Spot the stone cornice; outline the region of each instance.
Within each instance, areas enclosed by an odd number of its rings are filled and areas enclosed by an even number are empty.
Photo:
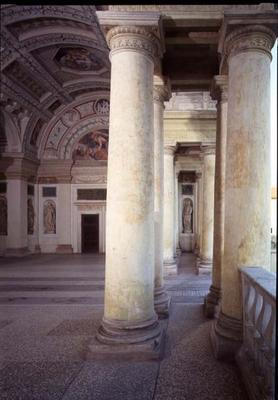
[[[71,176],[71,169],[73,164],[73,160],[43,160],[40,165],[38,170],[37,177],[38,183],[67,183],[71,182],[72,177]]]
[[[243,27],[235,29],[230,33],[226,37],[224,45],[224,55],[228,58],[242,52],[251,51],[258,51],[264,53],[272,59],[271,50],[276,40],[276,36],[274,32],[269,28],[263,25],[248,25]]]
[[[228,97],[228,76],[226,75],[215,75],[213,79],[210,92],[213,100],[222,101],[227,101]]]
[[[39,160],[32,160],[21,157],[11,158],[13,157],[5,157],[0,160],[0,169],[5,175],[7,179],[15,179],[32,180],[36,176],[39,164]]]
[[[153,29],[148,27],[130,26],[116,26],[108,31],[106,38],[108,45],[111,50],[110,57],[117,52],[121,51],[130,50],[140,52],[149,57],[155,62],[157,57],[162,57],[162,52],[160,44],[158,39],[153,32]]]

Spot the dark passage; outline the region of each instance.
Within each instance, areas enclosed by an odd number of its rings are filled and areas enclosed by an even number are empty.
[[[99,215],[95,214],[84,214],[83,213],[81,222],[82,226],[82,253],[95,253],[99,252]]]

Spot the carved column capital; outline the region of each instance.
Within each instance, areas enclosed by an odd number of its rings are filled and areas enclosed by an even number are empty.
[[[116,26],[111,29],[107,32],[106,38],[108,45],[111,50],[110,57],[117,52],[129,50],[130,51],[134,51],[142,53],[150,58],[155,62],[157,57],[162,57],[162,50],[160,42],[158,38],[154,33],[153,27],[135,26]]]
[[[272,59],[271,50],[276,40],[276,36],[274,32],[269,28],[263,25],[252,25],[239,28],[237,28],[227,35],[224,45],[224,55],[228,58],[237,54],[248,51],[256,51],[261,52],[265,54]]]
[[[174,155],[176,148],[177,147],[173,146],[167,145],[168,146],[164,146],[164,153],[165,155],[169,155],[174,156]]]
[[[200,180],[202,177],[202,172],[201,171],[197,171],[196,174],[196,180]]]
[[[163,105],[164,108],[164,102],[169,100],[171,97],[171,92],[169,80],[166,79],[159,83],[156,78],[155,76],[154,79],[153,96],[154,102],[156,102]]]
[[[226,75],[215,75],[213,79],[211,86],[210,93],[213,100],[217,100],[219,102],[227,101],[228,99],[228,76]]]
[[[201,152],[203,156],[208,155],[215,155],[215,145],[213,144],[209,145],[205,145],[201,146]]]

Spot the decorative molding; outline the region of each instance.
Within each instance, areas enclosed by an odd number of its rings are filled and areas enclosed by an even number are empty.
[[[9,5],[8,7],[1,7],[1,19],[5,21],[5,26],[16,22],[21,21],[28,19],[48,17],[58,18],[60,17],[74,20],[89,24],[93,24],[96,25],[95,6],[89,6],[85,8],[78,6],[65,5],[61,6],[49,5],[41,6],[37,5],[36,7],[32,6]]]
[[[30,52],[26,52],[25,48],[20,48],[17,41],[14,36],[10,34],[6,28],[3,28],[1,35],[4,40],[4,45],[7,44],[15,50],[18,55],[17,59],[19,60],[20,64],[26,67],[29,72],[32,72],[32,77],[37,79],[38,83],[45,87],[54,95],[64,102],[68,102],[72,101],[72,97],[63,91],[61,86],[47,69],[42,67],[42,66],[35,58]]]
[[[262,52],[272,59],[271,50],[276,40],[276,36],[274,32],[269,28],[263,25],[251,25],[236,29],[229,34],[228,35],[225,40],[224,47],[224,56],[228,57],[233,56],[242,52],[251,51],[257,51]]]
[[[197,12],[213,12],[211,13],[219,12],[223,12],[226,10],[273,10],[273,4],[265,4],[253,4],[245,5],[247,4],[213,5],[208,5],[204,4],[200,5],[189,5],[185,4],[171,5],[155,5],[157,4],[150,5],[109,5],[109,11],[120,12],[143,12],[160,11],[165,13],[178,12],[186,13]]]
[[[21,88],[20,93],[18,86],[6,76],[2,73],[1,80],[1,87],[3,94],[14,101],[19,102],[23,107],[32,112],[41,118],[45,121],[48,121],[52,117],[52,113],[48,111],[42,110],[40,108],[40,103],[33,98],[29,93]]]
[[[107,176],[105,175],[98,176],[90,175],[77,175],[72,177],[72,183],[78,184],[83,183],[91,183],[95,184],[97,183],[106,184],[107,182]]]

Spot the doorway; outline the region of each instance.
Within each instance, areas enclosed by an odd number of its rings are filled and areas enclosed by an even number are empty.
[[[99,215],[97,214],[82,214],[81,217],[81,233],[82,253],[98,253],[99,251]]]

